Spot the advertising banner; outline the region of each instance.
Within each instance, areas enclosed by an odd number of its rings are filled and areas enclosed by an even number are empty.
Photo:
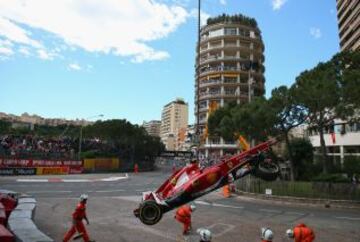
[[[0,175],[35,175],[37,169],[35,168],[0,168]]]
[[[85,159],[84,162],[84,169],[90,171],[106,171],[117,170],[119,167],[120,162],[118,158],[98,158],[94,159]]]
[[[60,161],[52,160],[40,160],[12,159],[0,159],[0,167],[61,167],[65,166],[70,167],[75,166],[73,167],[83,166],[83,161],[71,160]]]
[[[37,170],[36,174],[39,175],[62,175],[69,174],[69,167],[38,167]]]
[[[78,167],[69,167],[69,174],[79,174],[83,173],[84,168],[80,166]]]

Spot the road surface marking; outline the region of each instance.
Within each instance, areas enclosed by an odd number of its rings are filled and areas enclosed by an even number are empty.
[[[99,179],[102,181],[116,181],[124,179],[127,179],[129,177],[127,173],[126,172],[125,176],[117,177],[112,177]]]
[[[92,180],[86,179],[63,179],[62,182],[89,182]]]
[[[296,215],[300,215],[298,216],[306,215],[304,213],[292,212],[285,212],[285,214]]]
[[[217,237],[221,236],[230,231],[234,229],[236,226],[229,224],[219,223],[215,223],[217,224],[213,224],[208,227],[209,229],[213,228],[217,226],[222,226],[227,228],[223,229],[220,233],[214,233],[213,237]]]
[[[116,190],[99,190],[94,192],[98,192],[101,193],[108,192],[123,192],[127,190],[122,189],[118,189]]]
[[[48,182],[48,179],[17,179],[17,182]]]
[[[240,206],[235,206],[223,204],[213,203],[212,206],[217,207],[231,208],[240,209],[244,209],[244,207]]]
[[[277,210],[263,209],[259,209],[259,211],[267,212],[274,213],[281,213],[281,211]]]
[[[201,201],[195,201],[196,204],[211,206],[218,207],[231,208],[240,209],[244,209],[244,207],[240,206],[235,206],[223,204],[215,203],[211,203],[204,201],[203,201],[199,200]]]
[[[196,204],[205,205],[211,205],[211,203],[203,201],[195,201]]]
[[[27,193],[34,193],[32,194],[36,193],[34,194],[39,193],[70,193],[73,191],[55,191],[51,190],[53,191],[27,191]]]
[[[359,218],[355,217],[336,217],[334,218],[340,219],[351,220],[356,221],[360,221],[360,218],[358,217]]]

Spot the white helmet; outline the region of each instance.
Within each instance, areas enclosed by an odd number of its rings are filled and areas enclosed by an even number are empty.
[[[196,208],[195,204],[191,204],[190,207],[193,212],[194,210],[195,212]]]
[[[290,238],[294,238],[294,231],[292,229],[288,229],[286,232],[287,236]]]
[[[272,241],[274,236],[272,230],[268,228],[261,228],[261,239],[268,241]]]
[[[88,195],[87,194],[83,194],[80,196],[80,200],[81,202],[87,200],[88,199]]]
[[[200,236],[201,241],[211,241],[212,235],[210,230],[203,228],[199,228],[197,231],[197,232]]]

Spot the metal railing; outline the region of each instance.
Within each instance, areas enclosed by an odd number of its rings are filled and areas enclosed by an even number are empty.
[[[347,200],[353,200],[360,201],[360,184],[355,185],[350,183],[315,182],[303,182],[299,181],[295,182],[287,181],[277,181],[269,182],[259,179],[251,177],[248,177],[243,179],[236,182],[237,189],[241,191],[253,193],[264,194],[266,189],[272,189],[272,195],[282,196],[299,197],[317,199],[324,199]]]

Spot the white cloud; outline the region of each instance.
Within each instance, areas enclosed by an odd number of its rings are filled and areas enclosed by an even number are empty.
[[[39,49],[38,53],[47,47],[42,47],[38,39],[25,29],[33,28],[52,33],[64,41],[69,48],[80,48],[89,52],[97,52],[130,57],[135,62],[141,62],[147,60],[159,60],[170,57],[168,53],[162,50],[157,50],[149,46],[148,42],[164,38],[177,29],[179,25],[183,24],[190,15],[183,7],[174,5],[170,6],[155,0],[99,0],[83,1],[63,0],[59,1],[39,0],[0,0],[0,36],[4,36],[11,41],[29,45]],[[42,53],[39,57],[46,57]]]
[[[0,46],[0,56],[5,56],[3,55],[8,56],[9,56],[14,54],[13,50],[11,48],[5,47]]]
[[[0,39],[0,59],[2,60],[6,59],[10,56],[14,54],[14,51],[12,49],[13,44],[8,40],[4,40]]]
[[[287,1],[288,0],[272,0],[272,6],[273,10],[280,10],[282,7]]]
[[[316,39],[317,39],[321,38],[322,34],[320,29],[315,27],[311,27],[313,28],[310,28],[310,35],[314,37]]]
[[[200,15],[200,22],[201,26],[206,25],[207,21],[207,19],[211,17],[211,15],[201,10]],[[192,9],[190,13],[190,16],[194,18],[198,18],[198,10],[196,9]]]
[[[220,4],[225,5],[226,5],[226,0],[219,0]]]
[[[0,36],[6,37],[8,41],[10,41],[15,42],[32,46],[37,48],[41,48],[42,45],[37,41],[32,39],[28,36],[31,34],[14,23],[7,19],[1,16],[1,12],[0,14]],[[0,6],[2,5],[0,2]],[[2,11],[1,9],[0,12]]]
[[[68,65],[68,67],[71,71],[72,70],[78,71],[82,69],[81,66],[76,63],[72,63]]]
[[[21,47],[20,47],[18,51],[25,56],[30,56],[31,54],[28,48],[23,46]]]
[[[48,50],[43,49],[39,49],[37,50],[38,56],[39,58],[45,60],[53,60],[55,55],[53,53],[46,51]]]

